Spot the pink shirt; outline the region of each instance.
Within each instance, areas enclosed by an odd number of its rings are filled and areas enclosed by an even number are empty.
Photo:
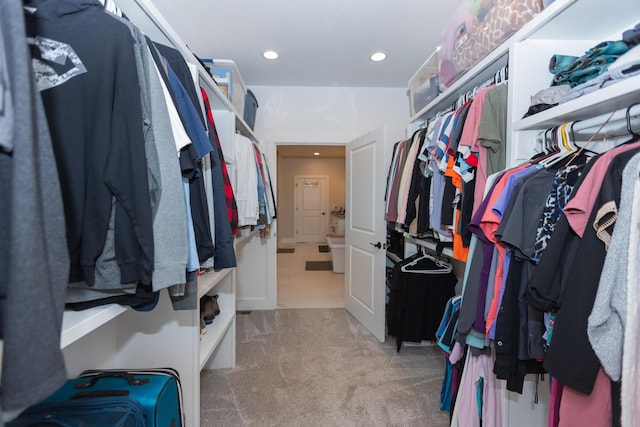
[[[480,419],[478,416],[478,387],[481,378],[483,380],[482,399],[482,410],[481,417],[483,426],[501,427],[501,393],[500,386],[498,381],[493,373],[493,366],[494,362],[493,357],[485,354],[475,356],[470,355],[465,368],[464,378],[459,390],[456,404],[457,418],[458,425],[461,427],[480,427]]]
[[[600,368],[592,393],[588,395],[578,392],[566,386],[563,389],[561,398],[559,414],[559,422],[558,427],[610,427],[612,424],[612,412],[611,381],[602,368]]]
[[[421,147],[419,133],[416,133],[412,142],[402,174],[399,188],[397,212],[397,223],[404,224],[406,219],[407,207],[409,192],[412,179],[414,166],[417,159],[418,153]]]
[[[495,86],[492,86],[479,90],[474,98],[467,115],[459,144],[471,147],[471,152],[478,152],[478,163],[476,171],[476,180],[474,198],[473,212],[474,214],[482,201],[485,186],[487,178],[486,163],[486,148],[481,146],[478,141],[481,117],[486,97],[486,93]]]
[[[495,234],[500,224],[501,218],[492,210],[505,187],[509,176],[529,166],[529,164],[525,164],[505,172],[495,186],[488,203],[487,208],[483,216],[479,225],[488,240],[494,244],[498,253],[498,257],[495,276],[493,280],[493,286],[494,292],[487,316],[486,323],[486,333],[489,337],[489,332],[497,316],[498,308],[500,300],[500,290],[502,286],[504,273],[504,261],[506,250],[506,246],[501,242],[496,239]]]
[[[570,226],[579,237],[582,238],[588,222],[595,200],[599,193],[604,175],[608,167],[615,156],[626,151],[640,147],[640,142],[621,146],[611,149],[594,160],[594,164],[581,184],[563,210],[564,213]]]

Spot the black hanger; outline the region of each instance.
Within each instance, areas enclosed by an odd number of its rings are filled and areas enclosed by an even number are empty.
[[[631,116],[630,111],[634,106],[639,105],[640,105],[640,103],[635,103],[630,105],[627,109],[625,114],[626,116],[626,120],[627,130],[632,137],[632,141],[636,141],[640,139],[640,134],[636,133],[633,128],[631,124]],[[629,141],[625,143],[632,142],[630,141]]]

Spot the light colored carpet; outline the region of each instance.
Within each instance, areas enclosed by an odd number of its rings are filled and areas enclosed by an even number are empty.
[[[397,354],[393,338],[381,344],[344,309],[288,309],[271,311],[257,311],[237,317],[237,361],[235,369],[202,371],[201,380],[201,426],[414,426],[443,427],[448,425],[449,414],[439,410],[439,398],[444,369],[444,355],[438,347],[404,347]]]

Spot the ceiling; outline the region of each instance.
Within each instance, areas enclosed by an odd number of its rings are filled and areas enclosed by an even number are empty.
[[[406,87],[409,79],[435,50],[438,37],[445,23],[463,0],[440,1],[416,0],[261,0],[151,0],[194,53],[203,58],[231,59],[235,61],[247,86],[337,86],[360,87]],[[280,59],[273,61],[263,59],[262,52],[268,49],[279,51]],[[387,53],[387,59],[379,64],[368,59],[376,50]]]
[[[288,158],[294,157],[295,158],[307,158],[311,157],[326,158],[345,158],[345,146],[314,145],[278,145],[277,152],[279,157]],[[315,151],[319,153],[319,156],[314,156]]]

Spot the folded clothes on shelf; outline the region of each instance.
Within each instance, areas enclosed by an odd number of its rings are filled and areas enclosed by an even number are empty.
[[[574,87],[596,77],[601,74],[605,73],[608,69],[610,64],[614,63],[619,57],[629,51],[629,46],[622,40],[617,41],[606,41],[602,42],[588,50],[583,56],[579,57],[556,54],[551,57],[549,65],[549,71],[554,74],[551,85],[552,86],[567,84]]]
[[[566,102],[577,98],[602,88],[607,87],[627,78],[640,74],[640,44],[620,57],[613,63],[609,66],[608,71],[571,89],[560,102]]]

